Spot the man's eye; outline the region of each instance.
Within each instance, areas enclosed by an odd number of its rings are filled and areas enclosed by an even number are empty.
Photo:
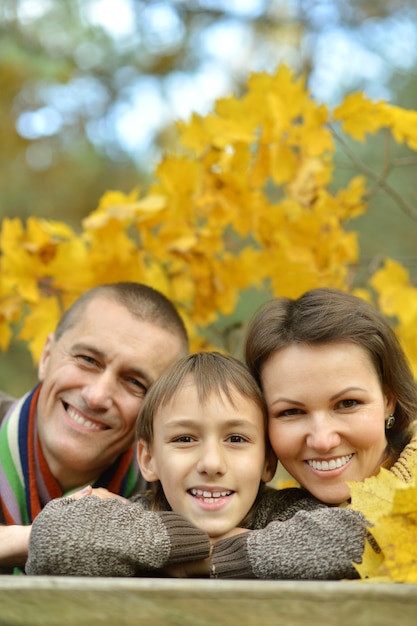
[[[145,395],[147,393],[148,389],[148,388],[144,383],[137,379],[133,378],[128,378],[127,380],[128,384],[135,388],[135,391],[141,393],[141,395]]]
[[[88,355],[79,354],[76,358],[84,362],[85,363],[93,365],[97,365],[98,363],[96,359],[95,358]]]

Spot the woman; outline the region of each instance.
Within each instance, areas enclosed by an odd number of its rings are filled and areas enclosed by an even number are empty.
[[[246,344],[246,362],[263,389],[269,412],[269,435],[272,447],[283,466],[304,488],[321,501],[330,505],[341,504],[349,499],[348,481],[360,481],[378,472],[382,465],[407,482],[412,478],[406,460],[417,451],[417,437],[413,436],[417,405],[416,386],[407,360],[395,334],[383,316],[372,306],[360,298],[337,290],[315,289],[304,294],[299,299],[277,298],[259,309],[249,328]]]

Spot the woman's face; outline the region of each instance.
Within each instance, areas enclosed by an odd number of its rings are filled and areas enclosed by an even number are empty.
[[[395,400],[384,392],[368,353],[358,345],[346,342],[339,342],[320,345],[294,344],[274,352],[261,369],[261,377],[269,413],[269,435],[272,446],[280,462],[299,484],[320,500],[329,504],[339,504],[351,497],[346,481],[360,481],[374,474],[384,460],[386,452],[385,419],[395,408]]]

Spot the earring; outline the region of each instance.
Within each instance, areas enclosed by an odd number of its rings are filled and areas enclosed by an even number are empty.
[[[385,423],[385,427],[387,431],[388,430],[391,429],[394,425],[396,420],[395,416],[392,414],[386,419]]]

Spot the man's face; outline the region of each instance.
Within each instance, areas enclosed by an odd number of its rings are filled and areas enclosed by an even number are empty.
[[[43,382],[37,408],[39,435],[45,459],[64,491],[92,481],[133,443],[135,422],[147,390],[169,365],[181,356],[183,348],[180,338],[165,329],[135,317],[123,306],[102,296],[91,301],[80,314],[80,319],[57,340],[49,336],[39,365],[39,378]]]

